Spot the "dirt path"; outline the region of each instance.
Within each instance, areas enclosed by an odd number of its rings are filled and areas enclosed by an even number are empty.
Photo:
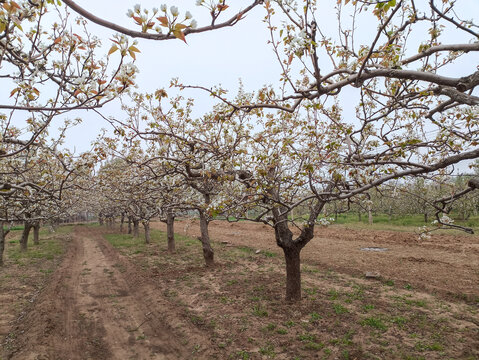
[[[412,286],[443,294],[472,299],[479,298],[479,236],[436,234],[426,241],[419,241],[416,233],[344,228],[340,226],[332,226],[327,228],[316,229],[314,238],[301,253],[302,259],[311,264],[349,274],[361,276],[368,271],[379,272],[383,278],[393,280],[399,285],[411,284]],[[245,246],[282,254],[275,242],[273,230],[266,225],[246,222],[230,223],[223,221],[213,221],[210,225],[210,233],[213,241],[226,241],[236,246]],[[192,236],[199,236],[199,225],[197,221],[186,220],[177,222],[175,232]],[[389,249],[384,252],[374,252],[360,251],[365,247],[379,247]],[[157,222],[152,227],[166,231],[163,223]]]
[[[73,235],[72,243],[61,266],[55,273],[51,282],[32,306],[31,310],[19,323],[15,331],[17,335],[13,352],[8,356],[14,359],[173,359],[191,358],[191,348],[196,341],[208,341],[204,339],[194,339],[199,334],[181,334],[183,324],[173,309],[162,299],[160,290],[143,278],[134,266],[120,256],[102,237],[99,231],[85,227],[77,227]],[[191,346],[185,343],[193,339]]]

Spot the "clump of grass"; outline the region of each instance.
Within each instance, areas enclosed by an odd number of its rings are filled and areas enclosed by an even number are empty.
[[[361,321],[361,325],[365,326],[366,325],[379,330],[383,331],[387,330],[387,326],[386,325],[381,318],[372,316],[373,317],[368,317],[364,319]]]
[[[348,309],[340,304],[335,304],[337,303],[333,304],[333,309],[335,313],[335,314],[339,315],[344,314],[349,312]]]
[[[268,317],[268,313],[262,306],[258,304],[253,306],[253,315],[260,317]]]

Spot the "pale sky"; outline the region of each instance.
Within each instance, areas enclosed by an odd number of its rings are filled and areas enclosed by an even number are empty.
[[[268,33],[262,19],[265,13],[263,7],[259,7],[235,26],[201,34],[194,34],[187,37],[188,45],[179,40],[157,41],[138,39],[141,53],[137,55],[136,66],[141,70],[137,77],[138,91],[145,92],[152,92],[158,88],[165,87],[167,91],[174,92],[169,87],[170,79],[177,77],[185,84],[205,86],[209,87],[220,84],[231,91],[231,95],[236,94],[240,77],[246,89],[252,91],[266,84],[278,82],[280,69],[267,42]],[[135,29],[132,20],[126,17],[127,8],[132,8],[138,1],[119,0],[119,1],[78,0],[77,3],[95,14],[111,21],[117,22],[128,28]],[[89,141],[95,138],[93,134],[103,127],[110,126],[93,112],[78,112],[74,115],[84,118],[84,124],[70,131],[69,146],[75,146],[78,153],[89,149]],[[174,4],[179,7],[181,15],[188,9],[201,26],[205,24],[200,15],[207,11],[195,5],[195,1],[185,1],[167,2],[163,1],[160,3]],[[211,110],[211,99],[200,91],[183,92],[185,96],[197,98],[196,114],[200,115]],[[105,39],[105,48],[109,48],[109,40],[113,32],[91,23],[89,27],[95,35]],[[122,116],[118,101],[101,110],[104,115]],[[142,7],[150,8],[161,5],[156,1],[141,1]],[[249,1],[235,1],[245,4]],[[72,112],[67,117],[74,117]],[[234,13],[228,9],[229,15]]]
[[[280,69],[270,45],[267,44],[269,37],[268,31],[263,21],[265,11],[262,6],[258,6],[234,27],[188,36],[186,44],[179,40],[158,41],[138,39],[138,48],[142,51],[137,56],[136,66],[141,70],[137,77],[138,91],[151,92],[164,86],[170,93],[174,91],[168,88],[170,79],[177,77],[185,84],[200,85],[208,87],[220,84],[225,88],[230,90],[230,96],[235,96],[240,78],[247,90],[252,91],[266,84],[278,84]],[[89,0],[76,0],[79,5],[98,16],[134,30],[138,29],[126,15],[127,10],[139,2],[143,8],[159,7],[162,3],[178,6],[181,15],[188,9],[201,27],[206,25],[209,18],[207,10],[195,5],[196,0],[174,1],[135,1],[123,0],[111,1]],[[71,149],[75,148],[77,153],[89,150],[91,141],[95,139],[101,128],[110,128],[108,124],[93,112],[68,112],[68,118],[83,117],[83,124],[69,131],[67,145]],[[320,26],[333,37],[337,30],[336,16],[332,8],[336,0],[320,1]],[[190,91],[183,93],[188,97],[197,98],[195,114],[199,116],[211,109],[211,99],[200,91]],[[105,54],[111,45],[110,40],[114,32],[89,22],[88,30],[104,40]],[[360,30],[366,44],[370,44],[376,32],[377,22],[359,24]],[[464,74],[464,66],[473,69],[479,62],[479,57],[477,61],[459,62],[454,69],[448,70],[451,77]],[[230,8],[225,12],[223,20],[227,19],[240,8],[249,5],[250,1],[243,0],[229,1]],[[479,13],[479,1],[473,0],[458,1],[471,17]],[[119,102],[115,101],[101,110],[103,115],[122,118]],[[60,125],[62,119],[58,118],[53,124],[51,134],[55,135],[53,129]],[[446,41],[454,42],[454,31],[450,31]],[[423,39],[420,35],[414,34],[414,42],[420,43]],[[72,11],[72,18],[78,15]],[[349,110],[354,115],[353,108]]]

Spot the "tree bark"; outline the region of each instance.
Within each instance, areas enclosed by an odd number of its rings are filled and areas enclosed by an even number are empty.
[[[28,239],[29,235],[32,225],[30,222],[26,221],[24,223],[24,229],[21,236],[20,243],[21,251],[24,252],[27,250],[28,243]]]
[[[286,301],[295,302],[301,300],[301,281],[300,258],[300,254],[301,248],[294,247],[282,247],[284,253],[286,265]]]
[[[128,218],[128,234],[132,234],[132,218],[130,215]]]
[[[426,212],[424,212],[424,221],[427,225],[428,221],[428,213]]]
[[[39,236],[40,226],[40,222],[35,222],[33,225],[34,245],[39,245]]]
[[[135,220],[134,218],[133,223],[133,235],[136,239],[137,238],[139,237],[139,220]]]
[[[9,231],[8,228],[6,231],[4,228],[4,221],[0,222],[0,266],[3,266],[3,255],[5,247],[5,238]]]
[[[120,228],[120,232],[123,233],[124,225],[125,215],[123,212],[121,215]]]
[[[205,213],[201,210],[199,210],[200,220],[200,225],[201,235],[200,240],[202,244],[204,260],[205,260],[205,266],[209,267],[214,265],[214,251],[210,244],[210,240],[208,228],[208,224],[209,222]]]
[[[370,225],[374,224],[373,223],[372,208],[370,203],[369,205],[368,203],[368,224]]]
[[[145,242],[146,244],[150,244],[151,240],[150,226],[150,222],[148,221],[142,221],[143,225],[145,234]]]
[[[99,225],[102,226],[103,226],[104,222],[102,213],[101,215],[100,213],[98,216],[99,221]]]
[[[167,216],[167,236],[168,250],[171,254],[172,253],[176,251],[174,233],[174,223],[175,217],[173,213],[168,211]]]

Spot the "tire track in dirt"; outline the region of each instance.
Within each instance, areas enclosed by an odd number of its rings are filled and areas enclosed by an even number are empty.
[[[22,321],[18,323],[15,332],[17,336],[11,353],[6,355],[12,359],[184,359],[191,358],[193,344],[202,343],[209,343],[209,339],[204,339],[201,334],[186,330],[177,309],[173,309],[161,296],[161,290],[149,283],[133,265],[121,257],[103,238],[98,230],[80,226],[75,229],[72,242],[63,262],[53,276],[51,281]]]

